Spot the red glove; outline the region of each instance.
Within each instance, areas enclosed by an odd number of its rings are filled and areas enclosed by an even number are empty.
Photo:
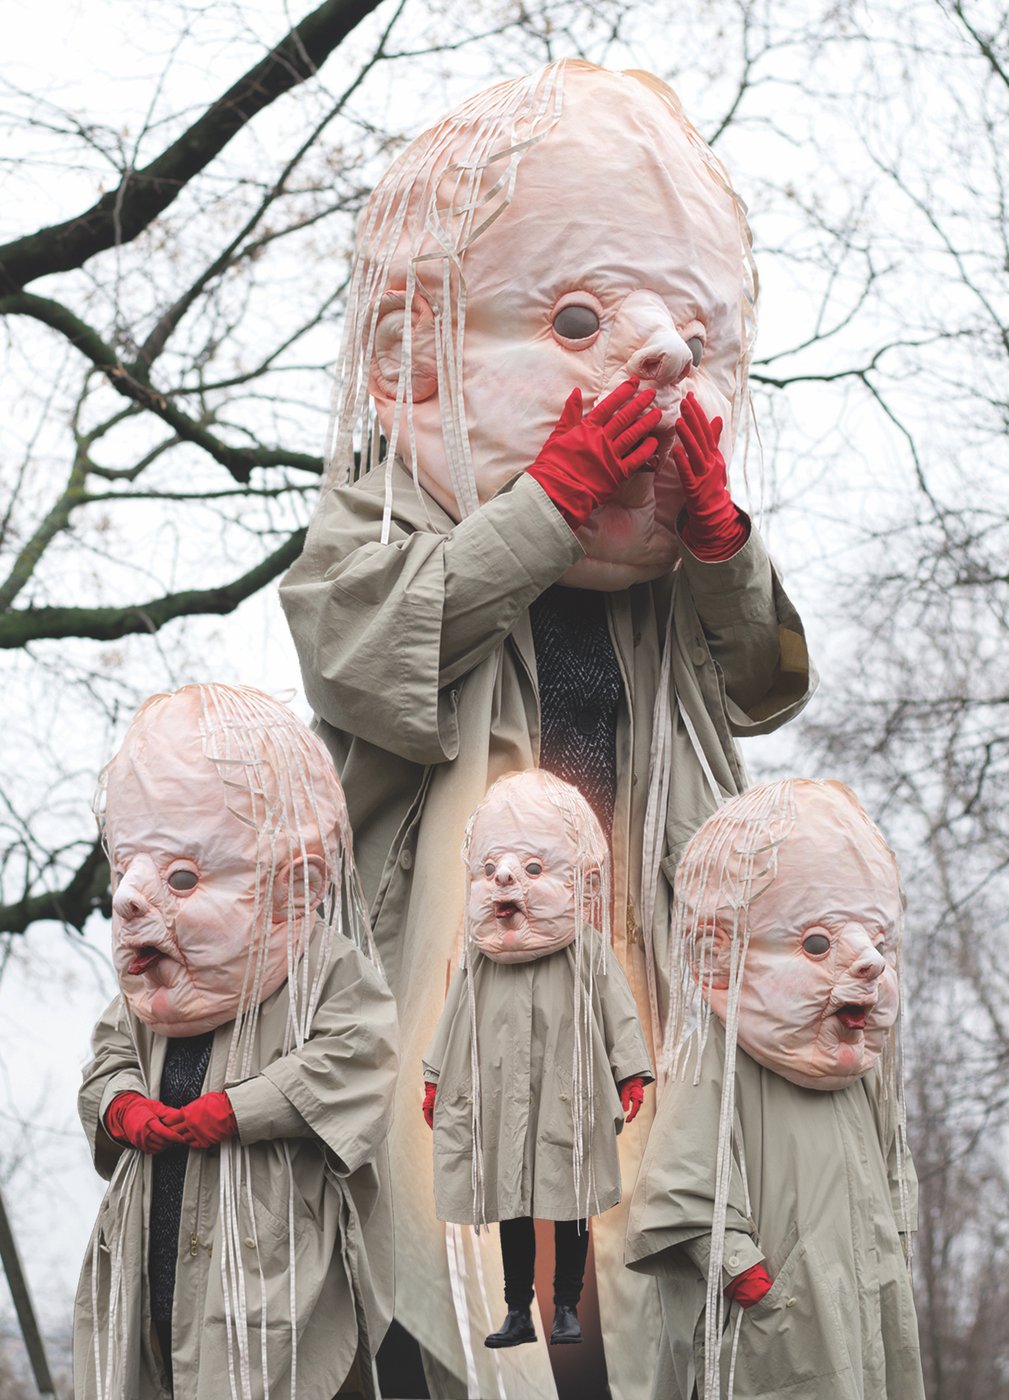
[[[437,1082],[425,1081],[425,1092],[422,1107],[423,1116],[428,1126],[433,1130],[434,1107],[437,1090]]]
[[[635,1076],[627,1079],[620,1084],[621,1105],[626,1115],[626,1123],[633,1122],[643,1102],[644,1092],[644,1082],[642,1076]]]
[[[770,1289],[773,1282],[762,1263],[757,1263],[734,1278],[724,1290],[725,1297],[737,1303],[745,1309],[760,1301]]]
[[[182,1115],[181,1111],[135,1092],[127,1091],[116,1096],[106,1111],[103,1124],[112,1138],[152,1156],[169,1147],[187,1145],[179,1131]]]
[[[638,392],[638,380],[631,379],[619,386],[583,418],[581,389],[575,388],[567,400],[558,423],[527,472],[537,480],[574,531],[585,523],[593,511],[611,498],[657,449],[657,439],[650,435],[661,419],[661,410],[648,408],[655,396],[655,389]]]
[[[229,1098],[224,1091],[206,1093],[181,1109],[182,1120],[178,1130],[181,1136],[190,1147],[206,1148],[238,1135],[238,1125]]]
[[[721,417],[709,422],[693,393],[688,393],[681,403],[681,416],[675,425],[679,441],[673,448],[673,457],[677,467],[685,497],[686,523],[682,532],[684,541],[693,553],[703,560],[720,561],[728,558],[747,541],[749,530],[728,492],[726,465],[718,446],[722,425]]]

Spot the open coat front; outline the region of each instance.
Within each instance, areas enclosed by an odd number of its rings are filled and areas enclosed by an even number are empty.
[[[757,1064],[737,1045],[732,1179],[728,1201],[723,1272],[725,1283],[762,1259],[774,1283],[762,1300],[746,1310],[726,1304],[729,1322],[722,1335],[720,1385],[726,1395],[733,1333],[740,1321],[733,1391],[737,1400],[923,1400],[924,1393],[911,1283],[901,1236],[904,1223],[893,1138],[877,1099],[878,1069],[842,1090],[827,1092],[799,1087]],[[627,1264],[659,1279],[667,1347],[656,1373],[655,1400],[704,1400],[704,1319],[725,1044],[724,1028],[713,1018],[696,1086],[692,1063],[685,1080],[670,1080],[663,1093],[631,1203],[627,1242]],[[910,1159],[904,1159],[908,1227],[916,1224],[916,1183]],[[749,1212],[745,1202],[742,1166],[749,1186]]]
[[[581,546],[539,485],[523,474],[459,525],[418,490],[398,462],[325,497],[311,524],[305,549],[282,583],[281,596],[301,661],[305,689],[341,775],[355,837],[355,851],[380,951],[399,1006],[404,1064],[417,1066],[433,1036],[454,962],[465,889],[459,850],[467,818],[497,776],[537,764],[541,729],[529,604],[582,555]],[[686,841],[716,806],[710,782],[730,796],[746,781],[732,736],[769,732],[799,712],[814,688],[799,621],[754,530],[745,546],[727,562],[705,563],[684,552],[676,586],[671,660],[672,768],[654,923],[656,963],[665,966],[671,876]],[[653,720],[672,578],[606,595],[610,629],[624,684],[616,751],[618,783],[613,830],[614,946],[653,1044],[639,910],[639,882]],[[397,1235],[397,1317],[456,1378],[466,1374],[456,1328],[442,1226],[435,1221],[431,1137],[418,1108],[417,1080],[402,1074],[391,1146],[397,1209],[414,1227]],[[658,1333],[659,1311],[653,1288],[622,1269],[623,1208],[600,1219],[594,1238],[610,1387],[615,1400],[639,1400],[650,1393],[654,1354],[642,1340]],[[501,1356],[509,1397],[555,1395],[545,1348],[522,1347],[522,1367]],[[633,1182],[651,1111],[649,1097],[633,1128],[619,1139],[623,1178]],[[463,1281],[475,1336],[489,1329],[475,1272]],[[380,543],[386,470],[394,472],[392,541]],[[488,1353],[475,1348],[482,1395],[498,1394],[497,1376]],[[488,1277],[495,1277],[499,1265],[485,1244]],[[630,1315],[639,1319],[633,1337],[621,1323]]]
[[[289,1211],[293,1211],[297,1324],[297,1394],[300,1400],[332,1400],[357,1357],[366,1395],[372,1392],[372,1357],[388,1325],[392,1302],[391,1214],[385,1150],[396,1070],[396,1025],[393,999],[372,964],[348,941],[337,937],[310,1038],[301,1049],[282,1054],[288,1007],[287,983],[262,1004],[252,1077],[233,1087],[224,1082],[232,1023],[216,1031],[204,1091],[228,1088],[250,1170],[237,1201],[247,1307],[251,1381],[257,1398],[291,1394],[291,1263]],[[153,1349],[146,1277],[152,1158],[112,1141],[103,1128],[104,1114],[115,1095],[129,1090],[157,1098],[167,1042],[134,1017],[118,996],[100,1020],[93,1038],[94,1059],[86,1068],[78,1107],[99,1173],[111,1178],[86,1258],[75,1305],[75,1400],[106,1394],[116,1400],[167,1400],[169,1392]],[[219,1213],[221,1153],[238,1150],[228,1142],[219,1150],[190,1150],[183,1200],[172,1324],[175,1396],[188,1400],[224,1400],[232,1394],[227,1357],[231,1348],[222,1281],[222,1233]],[[95,1372],[96,1338],[103,1368],[109,1351],[112,1272],[121,1250],[123,1283],[120,1315],[125,1331],[124,1355],[113,1362],[111,1387],[102,1393]],[[259,1349],[266,1331],[269,1382],[264,1388]]]
[[[594,1083],[594,1132],[588,1137],[588,1103],[581,1105],[586,1139],[585,1168],[592,1171],[596,1189],[585,1210],[585,1186],[576,1194],[573,1170],[576,1131],[572,1063],[577,1030],[574,1015],[575,948],[571,945],[551,955],[522,963],[502,964],[476,953],[472,973],[463,965],[453,979],[435,1037],[424,1058],[425,1078],[439,1082],[434,1118],[436,1212],[441,1220],[476,1224],[471,1169],[473,1142],[470,1008],[467,982],[472,974],[475,995],[486,1222],[528,1217],[569,1221],[606,1211],[622,1198],[616,1139],[625,1123],[617,1085],[635,1074],[651,1080],[651,1068],[633,998],[622,971],[611,957],[608,970],[593,977],[591,1047]],[[587,987],[587,963],[594,954],[585,948],[582,975]]]

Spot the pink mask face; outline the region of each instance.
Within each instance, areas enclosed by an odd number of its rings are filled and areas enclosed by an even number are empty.
[[[586,861],[586,851],[578,847],[564,817],[546,791],[542,775],[534,770],[498,781],[478,810],[470,841],[468,915],[470,937],[477,948],[489,958],[504,963],[532,961],[570,945],[576,935],[576,869]],[[596,823],[593,836],[603,839]],[[596,849],[596,860],[603,858]]]
[[[835,783],[793,782],[796,801],[795,827],[776,848],[777,866],[768,865],[768,882],[748,905],[749,940],[739,998],[738,1043],[759,1063],[803,1087],[825,1090],[841,1089],[866,1073],[880,1056],[899,1011],[897,959],[902,923],[902,899],[896,864],[882,837],[848,790]],[[724,905],[708,917],[701,942],[704,958],[715,962],[713,979],[702,978],[701,991],[723,1023],[728,1013],[728,975],[733,923],[732,910]]]
[[[574,386],[582,389],[585,410],[631,376],[657,390],[656,405],[663,410],[655,471],[640,472],[578,532],[587,553],[562,579],[568,585],[612,591],[668,573],[676,558],[675,523],[683,498],[671,452],[680,402],[692,390],[710,418],[723,417],[722,454],[730,461],[732,412],[742,348],[743,253],[739,215],[731,196],[719,186],[687,133],[654,91],[631,75],[574,67],[565,70],[563,115],[549,133],[522,155],[513,197],[498,219],[464,252],[463,267],[467,297],[463,358],[465,410],[478,497],[484,503],[534,460]],[[427,492],[456,520],[460,515],[446,461],[441,404],[434,358],[434,316],[441,294],[439,262],[420,263],[412,316],[413,420],[418,475]],[[385,435],[390,436],[402,347],[406,254],[417,239],[408,232],[393,263],[394,284],[378,329],[370,386]],[[397,451],[410,461],[410,443],[404,415]],[[491,164],[485,180],[491,185],[502,173]]]
[[[280,861],[274,895],[257,887],[257,852],[268,870],[271,855],[249,819],[235,814],[249,804],[243,789],[226,785],[214,763],[203,755],[199,727],[199,706],[194,687],[147,709],[136,718],[121,749],[107,769],[106,838],[113,869],[112,955],[124,995],[133,1012],[157,1033],[173,1036],[196,1035],[232,1021],[240,1010],[247,971],[251,985],[250,946],[265,950],[258,999],[269,997],[288,977],[289,917],[321,898],[323,855],[317,840],[310,858],[312,894],[307,881],[295,878],[293,894],[287,885],[291,864]]]

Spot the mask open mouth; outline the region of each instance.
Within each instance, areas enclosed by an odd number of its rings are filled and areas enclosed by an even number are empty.
[[[164,955],[162,949],[148,945],[135,950],[135,954],[128,965],[126,970],[128,975],[139,976],[149,971]]]
[[[835,1014],[844,1026],[850,1030],[865,1030],[867,1019],[872,1007],[867,1005],[855,1003],[847,1003],[838,1008]]]
[[[522,906],[517,900],[504,900],[499,902],[495,902],[494,911],[494,917],[499,921],[506,921],[522,913]]]

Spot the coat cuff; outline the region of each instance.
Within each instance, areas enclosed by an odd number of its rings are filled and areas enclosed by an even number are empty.
[[[98,1130],[105,1131],[105,1115],[113,1100],[121,1094],[128,1092],[137,1093],[144,1097],[149,1097],[146,1083],[139,1071],[126,1070],[113,1074],[106,1083],[100,1100]]]
[[[739,512],[749,527],[748,539],[736,552],[725,560],[703,560],[693,553],[679,535],[679,546],[682,565],[696,609],[702,621],[719,630],[764,618],[771,603],[771,564],[761,537],[744,513]]]
[[[288,1138],[308,1138],[316,1136],[302,1115],[279,1088],[262,1074],[226,1089],[238,1126],[239,1139],[243,1145],[250,1145],[260,1141]]]
[[[764,1260],[765,1256],[750,1235],[735,1231],[725,1231],[722,1271],[723,1287],[734,1278]],[[707,1277],[710,1265],[711,1235],[707,1234],[683,1241],[682,1247],[703,1277]]]

